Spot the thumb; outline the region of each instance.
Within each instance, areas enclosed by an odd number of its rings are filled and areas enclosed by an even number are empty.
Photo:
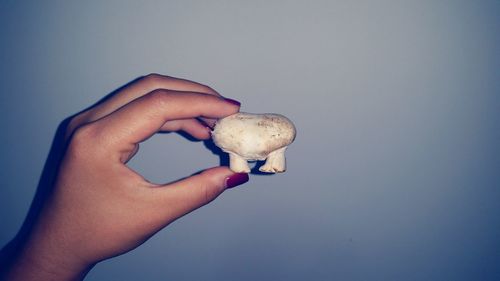
[[[162,195],[163,203],[169,210],[170,219],[174,220],[210,202],[222,193],[225,189],[234,187],[249,181],[249,176],[245,173],[234,173],[227,167],[216,167],[205,170],[200,173],[176,182],[165,185],[159,188],[163,189]]]

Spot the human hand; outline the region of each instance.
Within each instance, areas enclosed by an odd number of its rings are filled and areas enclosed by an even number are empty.
[[[226,167],[215,167],[198,174],[170,184],[152,184],[125,165],[137,153],[140,143],[159,131],[175,131],[182,130],[198,139],[210,139],[210,129],[196,118],[202,116],[205,124],[213,125],[215,120],[238,112],[239,103],[222,97],[209,87],[190,81],[152,74],[138,80],[126,86],[110,98],[74,117],[67,128],[67,148],[58,171],[52,194],[45,203],[43,209],[18,257],[11,267],[8,280],[80,280],[98,262],[134,249],[164,227],[178,218],[210,202],[226,189],[248,181],[248,174],[235,174]]]

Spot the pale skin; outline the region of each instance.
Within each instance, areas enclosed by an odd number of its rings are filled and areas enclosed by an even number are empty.
[[[81,280],[96,263],[127,252],[137,247],[157,232],[178,218],[212,201],[226,189],[248,180],[248,175],[234,173],[226,167],[211,168],[193,176],[168,184],[156,184],[149,182],[125,164],[137,153],[140,143],[160,131],[177,131],[182,130],[199,140],[210,139],[210,129],[205,124],[212,125],[217,119],[239,112],[239,105],[223,98],[211,88],[194,82],[151,73],[122,89],[112,97],[96,106],[75,116],[68,125],[66,136],[67,148],[59,167],[52,194],[44,204],[41,212],[26,240],[15,251],[19,254],[6,265],[5,280]],[[205,125],[196,118],[203,117]]]

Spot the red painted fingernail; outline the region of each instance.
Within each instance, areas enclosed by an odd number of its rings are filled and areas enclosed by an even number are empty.
[[[227,98],[224,98],[226,101],[232,104],[237,106],[241,106],[241,103],[235,100]]]
[[[247,173],[236,173],[226,179],[225,184],[226,188],[232,188],[242,184],[248,181],[249,179],[249,177]]]

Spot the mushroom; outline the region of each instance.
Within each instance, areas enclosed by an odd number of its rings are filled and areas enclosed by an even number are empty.
[[[258,169],[262,172],[273,173],[283,172],[286,170],[285,151],[290,143],[295,139],[296,131],[292,122],[287,118],[278,114],[256,114],[240,112],[221,119],[216,122],[212,135],[214,143],[225,152],[229,154],[231,170],[238,173],[249,173],[250,171],[247,161],[266,160],[265,164]]]

